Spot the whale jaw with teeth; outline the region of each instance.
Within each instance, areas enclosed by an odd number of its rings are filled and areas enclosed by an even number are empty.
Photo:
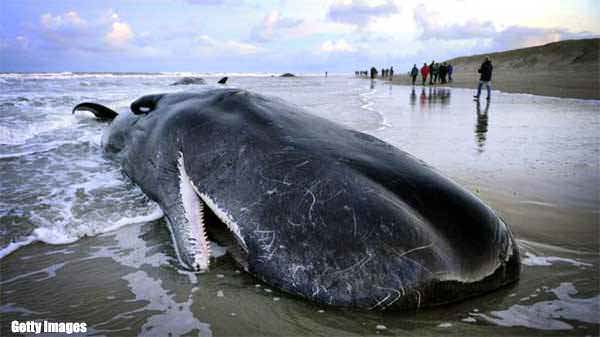
[[[208,210],[223,224],[225,224],[230,233],[235,239],[243,252],[247,252],[247,248],[239,228],[228,213],[220,208],[209,195],[199,192],[185,169],[185,163],[183,154],[180,151],[177,164],[179,173],[179,190],[187,224],[170,224],[185,226],[181,232],[186,236],[183,238],[184,246],[178,249],[187,249],[187,255],[191,256],[190,261],[181,261],[193,270],[199,272],[203,272],[208,270],[210,263],[211,249],[208,237],[207,224],[205,220],[205,215]],[[243,266],[246,264],[236,259]],[[179,259],[183,260],[180,255]]]

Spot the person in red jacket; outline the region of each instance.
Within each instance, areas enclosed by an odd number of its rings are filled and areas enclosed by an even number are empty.
[[[423,66],[420,70],[422,77],[422,85],[425,85],[427,77],[428,77],[430,71],[429,67],[425,62]]]

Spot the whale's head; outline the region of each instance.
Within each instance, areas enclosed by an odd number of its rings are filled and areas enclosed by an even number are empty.
[[[241,267],[275,288],[325,304],[375,309],[408,308],[440,304],[476,295],[515,281],[519,275],[519,251],[508,226],[481,200],[421,161],[374,137],[348,129],[278,100],[235,89],[144,96],[132,104],[131,111],[117,117],[108,133],[105,146],[108,151],[119,154],[125,171],[165,211],[178,255],[183,265],[192,270],[206,270],[212,264],[210,239],[226,245]]]

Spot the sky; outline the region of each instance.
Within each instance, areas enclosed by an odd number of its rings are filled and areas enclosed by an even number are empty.
[[[237,0],[88,0],[84,1],[54,0],[0,0],[0,72],[118,71],[127,72],[250,72],[347,73],[373,66],[408,70],[415,63],[520,48],[562,40],[600,37],[600,0],[554,1],[505,0],[501,1],[373,0],[267,0],[259,1]]]

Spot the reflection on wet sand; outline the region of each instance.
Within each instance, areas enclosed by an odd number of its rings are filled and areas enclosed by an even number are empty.
[[[476,122],[475,129],[476,143],[478,147],[478,153],[483,153],[487,135],[488,127],[488,114],[490,103],[488,99],[482,112],[481,105],[480,101],[477,101],[476,106],[477,121]]]
[[[429,106],[439,105],[444,107],[450,104],[451,90],[448,88],[444,88],[430,87],[428,88],[422,87],[421,92],[419,99],[420,105],[421,110],[427,110]],[[413,86],[410,96],[410,104],[414,106],[416,103],[416,94],[415,89]]]

